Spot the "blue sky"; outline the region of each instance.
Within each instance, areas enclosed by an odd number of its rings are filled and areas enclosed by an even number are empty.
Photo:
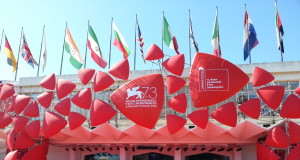
[[[87,27],[88,19],[98,38],[102,51],[107,61],[109,56],[110,42],[110,30],[111,18],[114,17],[114,21],[123,35],[131,51],[129,59],[132,71],[133,69],[134,54],[135,14],[139,15],[138,16],[139,23],[145,44],[144,51],[146,52],[149,46],[154,43],[161,47],[162,43],[162,13],[163,11],[173,33],[176,37],[178,42],[180,52],[185,54],[186,62],[189,63],[188,14],[190,8],[194,32],[195,36],[201,52],[213,54],[213,49],[211,43],[212,32],[217,5],[219,9],[219,21],[221,45],[223,57],[235,64],[246,64],[250,61],[243,61],[243,36],[244,4],[247,4],[247,10],[256,30],[259,43],[259,45],[251,51],[252,63],[273,62],[280,62],[280,54],[277,48],[275,25],[275,12],[273,0],[241,0],[237,1],[231,0],[163,0],[150,0],[146,1],[136,0],[113,0],[109,1],[99,0],[53,0],[49,1],[43,0],[28,0],[24,1],[20,0],[14,0],[6,1],[0,0],[0,30],[4,29],[12,48],[16,58],[17,56],[20,39],[21,26],[23,28],[30,48],[37,62],[39,56],[43,25],[46,25],[45,31],[47,40],[48,56],[48,63],[44,73],[40,72],[40,75],[47,75],[51,73],[59,74],[64,37],[65,23],[68,22],[68,26],[83,58],[86,51]],[[278,0],[278,10],[282,21],[285,34],[283,38],[285,50],[284,61],[300,61],[300,54],[297,47],[300,43],[299,39],[300,35],[300,21],[298,17],[300,10],[300,0],[290,0],[288,1]],[[0,80],[14,80],[14,73],[11,72],[12,68],[6,63],[6,58],[3,53],[4,47],[4,41],[3,40],[0,57]],[[20,57],[19,64],[18,77],[32,77],[36,76],[37,68],[33,69]],[[137,49],[137,62],[136,67],[138,70],[155,69],[159,68],[155,64],[153,65],[149,62],[145,65],[142,60],[140,54],[138,46]],[[62,74],[76,74],[77,70],[68,62],[69,55],[64,51],[64,58]],[[122,59],[122,54],[116,47],[112,46],[111,55],[112,55],[111,64],[114,64]],[[107,69],[102,69],[94,63],[88,49],[87,56],[87,68],[93,68],[97,70],[107,71]],[[176,54],[175,51],[170,49],[164,44],[164,53],[171,56]],[[193,48],[191,53],[194,54]]]

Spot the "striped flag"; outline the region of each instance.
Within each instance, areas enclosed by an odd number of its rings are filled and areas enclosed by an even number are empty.
[[[65,49],[70,55],[70,56],[69,60],[72,65],[77,69],[79,70],[82,66],[84,62],[74,41],[68,28],[67,26],[66,31],[65,45]]]
[[[113,28],[115,36],[115,38],[113,44],[114,45],[123,53],[124,60],[125,59],[130,55],[130,51],[126,42],[124,38],[115,24],[114,22],[113,24]]]
[[[197,42],[195,40],[194,34],[193,33],[192,22],[190,18],[189,19],[189,24],[190,22],[189,31],[189,35],[191,42],[191,43],[193,46],[195,50],[195,52],[199,52],[199,50]]]
[[[278,49],[282,52],[280,53],[284,53],[284,49],[283,40],[282,38],[284,34],[284,32],[282,24],[277,8],[277,4],[275,1],[276,13],[276,27],[277,39]]]
[[[250,51],[259,43],[256,36],[256,32],[253,25],[251,20],[249,16],[248,15],[247,11],[245,11],[244,24],[244,62],[247,59],[250,54]]]
[[[21,52],[23,59],[31,66],[32,66],[33,69],[35,64],[35,66],[38,66],[37,62],[34,59],[29,47],[24,33],[23,34],[23,38]]]
[[[8,41],[6,35],[5,37],[5,46],[4,53],[7,57],[7,62],[10,66],[14,67],[13,68],[12,72],[16,71],[17,65],[17,63],[12,50],[10,45]]]
[[[88,31],[88,48],[89,48],[91,52],[91,56],[94,61],[102,68],[105,68],[107,64],[107,62],[105,61],[99,45],[98,40],[95,33],[94,32],[91,26],[89,26]]]
[[[47,53],[46,38],[45,34],[43,31],[42,45],[42,49],[41,50],[43,63],[42,68],[43,73],[45,68],[46,67],[47,61]]]
[[[170,48],[175,50],[177,54],[180,54],[178,50],[178,46],[176,38],[171,31],[170,27],[165,17],[163,16],[164,23],[163,26],[164,24],[163,32],[164,30],[163,35],[163,39],[166,45]]]
[[[216,14],[215,21],[213,31],[212,40],[211,42],[214,49],[214,55],[218,57],[222,57],[220,43],[219,29],[218,18],[218,11],[217,9]]]
[[[138,37],[137,41],[139,42],[140,47],[140,51],[145,64],[146,64],[146,62],[144,58],[144,54],[143,49],[144,43],[140,28],[138,22],[137,23]]]

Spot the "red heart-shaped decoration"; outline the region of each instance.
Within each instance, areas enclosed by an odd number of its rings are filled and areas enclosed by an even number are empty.
[[[17,136],[14,148],[15,149],[17,150],[22,149],[28,148],[34,145],[35,144],[31,137],[30,137],[24,132],[22,132]]]
[[[171,94],[172,94],[180,90],[186,83],[187,82],[183,79],[179,77],[171,75],[168,75],[166,79],[166,83],[167,89],[170,95]]]
[[[198,108],[201,107],[205,107],[213,105],[223,101],[231,97],[243,88],[248,82],[249,78],[243,71],[233,64],[226,60],[213,55],[208,54],[204,53],[196,53],[194,59],[191,69],[190,74],[190,91],[192,99],[194,106]]]
[[[39,117],[39,110],[38,103],[34,100],[32,101],[31,101],[27,107],[25,109],[23,113],[25,116],[32,117]]]
[[[187,120],[183,118],[176,115],[168,114],[166,118],[167,124],[168,129],[171,135],[174,134],[182,128],[183,128],[187,121],[185,121]]]
[[[56,85],[56,87],[57,95],[58,99],[62,99],[63,98],[72,92],[76,87],[76,85],[70,81],[62,79],[58,79],[58,81]]]
[[[252,77],[253,85],[255,87],[261,86],[266,84],[269,83],[275,79],[275,78],[272,74],[265,70],[259,67],[255,67]]]
[[[239,109],[245,114],[250,117],[254,119],[258,119],[260,115],[260,108],[261,110],[260,100],[258,98],[254,98],[254,99],[249,100],[245,102],[238,106]]]
[[[71,107],[71,103],[70,98],[67,98],[57,103],[54,107],[55,110],[59,113],[65,116],[68,116],[70,112]]]
[[[56,79],[55,75],[53,72],[52,74],[44,78],[40,83],[41,86],[46,89],[53,90],[55,89]]]
[[[26,126],[25,126],[24,130],[29,136],[33,138],[37,138],[39,137],[40,129],[40,120],[36,120],[34,121],[33,121]]]
[[[281,109],[280,112],[280,116],[286,118],[300,118],[300,99],[294,94],[290,94],[292,95],[289,95],[283,104]]]
[[[37,96],[37,100],[41,105],[47,109],[48,109],[52,101],[53,97],[53,91],[50,91],[43,93]]]
[[[299,160],[300,158],[300,146],[298,143],[297,146],[291,150],[291,151],[287,157],[286,160]]]
[[[3,160],[17,160],[18,154],[18,150],[14,150],[16,151],[11,151],[5,156]]]
[[[11,119],[10,115],[5,112],[0,112],[0,129],[4,128],[5,127],[11,123],[12,121],[12,117]]]
[[[262,144],[257,143],[256,152],[257,150],[257,160],[279,160],[279,158],[275,153],[273,150],[266,146]]]
[[[45,114],[43,122],[43,126],[44,136],[45,138],[49,138],[60,132],[67,124],[67,121],[62,117],[56,113],[48,111]]]
[[[91,90],[90,88],[86,88],[82,90],[75,95],[73,97],[71,100],[73,103],[81,108],[86,109],[90,109],[90,108],[92,101],[92,95]]]
[[[94,99],[90,113],[90,116],[91,126],[96,126],[102,124],[106,122],[116,115],[117,112],[107,103],[98,99]]]
[[[15,92],[13,87],[7,84],[3,84],[1,88],[0,96],[0,100],[4,100],[14,95]]]
[[[168,101],[167,105],[169,106],[176,111],[181,113],[185,113],[186,112],[187,104],[187,100],[186,95],[187,94],[183,93],[181,94],[180,94],[174,97],[170,100]]]
[[[189,114],[188,117],[194,124],[203,129],[205,129],[208,123],[209,115],[209,113],[208,108],[201,108]]]
[[[80,126],[86,121],[86,117],[80,114],[81,113],[74,112],[70,112],[69,117],[68,116],[70,130],[73,130],[79,127]]]
[[[235,127],[237,122],[237,112],[236,107],[234,103],[235,102],[230,102],[221,106],[214,111],[211,116],[219,122],[226,125],[233,127]]]
[[[24,95],[17,95],[16,97],[12,99],[12,108],[15,110],[16,114],[20,114],[28,104],[30,102],[31,98],[31,97]]]
[[[106,73],[104,72],[98,71],[96,74],[96,75],[94,79],[94,92],[98,92],[103,90],[107,88],[113,84],[115,83],[113,82],[115,82],[113,78]]]
[[[110,97],[112,101],[115,105],[120,111],[124,115],[129,119],[138,124],[142,126],[150,129],[154,128],[154,127],[160,116],[161,111],[163,106],[164,98],[164,85],[163,78],[161,74],[152,74],[150,75],[146,75],[135,79],[125,84],[113,92]]]
[[[13,118],[14,128],[16,132],[18,132],[22,131],[29,121],[29,118],[28,118],[24,116],[16,116]]]
[[[271,109],[276,110],[279,106],[284,96],[284,92],[285,88],[282,86],[266,86],[268,87],[264,87],[257,90],[257,92],[259,96],[265,104],[271,108]]]
[[[84,83],[84,85],[88,84],[93,77],[95,72],[95,70],[93,69],[85,68],[87,69],[82,69],[78,70],[78,74],[79,78],[83,85]]]
[[[170,72],[178,76],[181,76],[183,72],[184,68],[185,61],[184,54],[178,54],[176,55],[171,57],[163,62],[162,65]]]
[[[288,131],[291,144],[295,144],[300,142],[300,126],[296,123],[292,121],[289,121],[288,124]]]
[[[123,80],[127,80],[129,76],[130,66],[129,68],[129,63],[127,58],[125,58],[118,62],[108,70],[109,73],[115,77]]]
[[[148,50],[145,56],[145,60],[149,60],[148,61],[152,60],[156,60],[160,59],[164,57],[164,55],[162,51],[156,44],[152,44],[148,49]]]
[[[280,126],[275,126],[277,127],[274,127],[268,135],[265,141],[265,144],[272,147],[279,148],[285,148],[290,146],[289,140],[288,137],[285,132]]]

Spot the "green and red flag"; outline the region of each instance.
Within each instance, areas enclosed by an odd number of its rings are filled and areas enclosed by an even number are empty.
[[[212,41],[211,42],[214,49],[214,55],[220,57],[222,57],[221,53],[220,42],[219,30],[218,17],[218,11],[216,11],[216,15],[215,20],[213,31],[212,37]]]
[[[163,27],[164,25],[163,32],[164,30],[163,35],[163,39],[166,45],[170,48],[175,50],[177,54],[181,54],[178,51],[178,46],[176,38],[171,31],[170,27],[165,17],[163,15],[163,24],[164,22]]]
[[[105,68],[107,64],[107,63],[104,58],[99,45],[98,40],[95,33],[94,32],[91,26],[89,26],[88,31],[88,45],[87,43],[89,50],[90,48],[92,60],[93,59],[95,62],[96,63],[102,68]]]

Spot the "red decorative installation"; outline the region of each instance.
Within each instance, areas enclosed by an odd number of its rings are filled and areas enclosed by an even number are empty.
[[[295,89],[295,93],[299,95],[300,95],[300,87],[298,87]]]
[[[85,117],[79,113],[75,112],[70,112],[69,117],[68,116],[70,130],[73,130],[79,127],[86,121],[86,117]]]
[[[59,113],[65,116],[68,116],[70,112],[71,107],[71,103],[70,98],[67,98],[57,103],[54,107],[55,110]]]
[[[14,95],[15,92],[13,87],[9,85],[5,84],[4,84],[1,89],[0,96],[0,100],[4,100],[8,98],[9,98]]]
[[[209,115],[209,113],[208,108],[201,108],[189,114],[188,117],[194,124],[203,129],[205,129],[208,123]]]
[[[84,85],[88,84],[93,77],[95,73],[95,70],[94,69],[86,68],[87,69],[82,69],[78,70],[78,74],[79,78],[83,85],[84,83]]]
[[[24,116],[15,116],[13,119],[14,126],[14,130],[17,132],[18,132],[22,131],[29,121],[29,118],[28,118]]]
[[[15,150],[23,149],[31,147],[35,144],[31,137],[30,137],[24,132],[19,132],[21,133],[17,135],[16,140],[14,147]]]
[[[273,81],[275,78],[272,74],[265,70],[259,67],[255,67],[252,77],[253,85],[255,87],[261,86],[269,83]]]
[[[90,116],[91,126],[96,126],[102,124],[106,122],[116,115],[117,112],[107,103],[98,99],[94,99],[90,113]]]
[[[55,89],[56,79],[55,75],[53,72],[52,74],[44,78],[40,83],[41,86],[46,89],[53,90]]]
[[[228,126],[235,127],[237,123],[237,110],[235,105],[234,102],[229,102],[219,107],[213,112],[211,116],[219,122]]]
[[[53,91],[50,91],[46,92],[37,96],[37,100],[41,105],[47,109],[48,109],[52,101],[53,97]]]
[[[47,111],[45,114],[43,122],[43,126],[44,136],[45,138],[49,138],[60,132],[67,124],[67,121],[59,115],[53,112]]]
[[[152,44],[148,49],[148,50],[145,56],[145,60],[149,60],[148,61],[152,60],[156,60],[160,59],[164,57],[164,55],[162,51],[156,44]]]
[[[181,76],[183,72],[184,68],[185,61],[184,54],[178,54],[176,55],[171,57],[163,62],[162,65],[170,72],[178,76]]]
[[[254,98],[254,99],[249,100],[245,102],[240,105],[239,106],[238,108],[245,114],[250,117],[254,119],[258,119],[260,115],[260,108],[261,110],[260,100],[258,98]]]
[[[287,157],[286,160],[296,160],[300,159],[300,146],[298,143],[297,146],[291,150],[291,151]]]
[[[167,126],[170,133],[170,134],[174,134],[182,128],[183,128],[187,121],[183,118],[176,115],[174,115],[168,114],[166,118],[167,122]]]
[[[290,140],[291,144],[295,144],[300,142],[300,126],[296,123],[292,121],[289,121],[288,124],[288,133]]]
[[[129,68],[129,63],[127,58],[123,59],[117,63],[108,70],[109,73],[115,77],[123,80],[128,80],[130,67]]]
[[[90,109],[90,108],[92,101],[92,95],[91,90],[90,88],[86,88],[84,89],[75,95],[73,97],[71,100],[73,103],[81,108],[86,109]]]
[[[7,154],[4,158],[3,160],[17,160],[18,154],[18,150],[14,150],[16,151],[12,151]]]
[[[183,79],[179,77],[171,75],[168,75],[166,79],[166,83],[167,89],[170,95],[171,94],[172,94],[180,90],[186,83],[187,82]]]
[[[169,106],[176,111],[181,113],[185,113],[186,112],[187,104],[187,100],[186,95],[187,94],[183,93],[181,94],[180,94],[174,97],[170,100],[168,101],[167,105]]]
[[[94,92],[98,92],[103,90],[111,86],[115,82],[113,78],[106,73],[104,72],[98,71],[96,74],[95,78],[94,79]]]
[[[58,79],[58,83],[57,81],[56,87],[57,95],[58,99],[62,99],[63,98],[72,92],[76,87],[77,86],[73,83],[67,80],[62,79]]]
[[[273,150],[262,144],[258,144],[257,142],[256,152],[257,150],[257,160],[279,160],[279,158],[275,153]]]
[[[280,105],[282,100],[284,96],[284,92],[285,88],[282,86],[266,86],[268,87],[264,87],[257,90],[257,92],[259,96],[265,104],[271,108],[271,109],[276,110],[279,106]]]
[[[300,99],[294,94],[290,94],[292,95],[289,95],[283,104],[281,109],[280,112],[280,116],[286,118],[300,118]]]
[[[40,120],[36,120],[31,122],[26,126],[25,126],[24,130],[26,134],[27,133],[30,137],[34,138],[38,138],[39,137],[40,129]]]
[[[15,110],[16,114],[20,114],[28,104],[30,102],[31,98],[31,97],[24,95],[17,95],[16,97],[12,99],[12,108]]]
[[[277,148],[285,148],[290,146],[289,140],[285,132],[281,127],[277,126],[275,127],[274,127],[268,135],[265,142],[266,145]]]
[[[10,115],[5,112],[0,112],[0,129],[4,128],[5,127],[11,123],[12,121],[12,117],[11,119]]]
[[[34,100],[32,101],[31,101],[25,109],[23,113],[25,116],[32,117],[39,117],[39,110],[38,103]]]

